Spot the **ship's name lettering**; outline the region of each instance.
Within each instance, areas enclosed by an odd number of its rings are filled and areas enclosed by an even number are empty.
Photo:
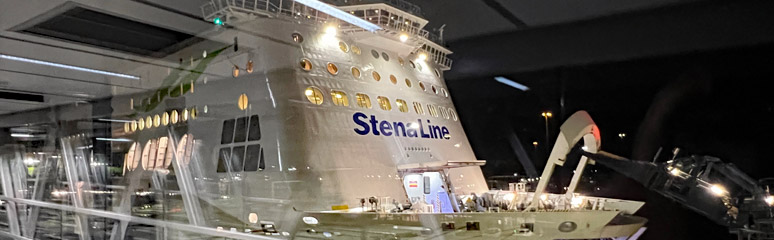
[[[372,134],[378,136],[392,136],[418,138],[441,139],[450,139],[448,127],[444,126],[432,125],[429,119],[425,121],[426,125],[421,118],[414,122],[393,122],[382,120],[380,122],[374,114],[369,116],[361,112],[356,112],[352,116],[354,123],[359,126],[353,129],[358,135],[365,135]]]

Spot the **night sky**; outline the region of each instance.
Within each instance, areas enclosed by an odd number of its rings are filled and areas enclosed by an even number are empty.
[[[768,136],[774,132],[774,98],[772,94],[774,77],[774,43],[737,48],[685,53],[677,55],[580,66],[571,66],[505,75],[510,79],[530,87],[529,91],[524,92],[497,82],[491,76],[474,79],[459,79],[451,75],[446,76],[449,89],[477,157],[488,162],[483,168],[486,176],[525,174],[507,138],[515,132],[538,170],[542,171],[546,157],[544,120],[539,113],[548,110],[555,115],[549,121],[549,132],[553,142],[562,121],[578,110],[587,110],[602,131],[602,150],[634,159],[651,161],[659,146],[664,148],[660,160],[671,156],[671,149],[681,147],[681,157],[693,154],[715,156],[735,165],[754,179],[774,177],[774,161],[769,160],[774,143]],[[601,188],[595,195],[642,201],[647,205],[636,214],[649,219],[648,230],[641,239],[733,239],[726,229],[680,205],[640,186],[622,175],[597,165],[601,173],[598,177]],[[540,144],[536,149],[532,144],[533,140]],[[563,95],[565,104],[563,109],[560,104]],[[622,139],[617,136],[624,132],[627,136]],[[451,55],[455,58],[466,57]]]

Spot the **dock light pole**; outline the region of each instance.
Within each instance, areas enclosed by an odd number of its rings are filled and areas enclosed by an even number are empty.
[[[545,122],[545,131],[546,139],[545,146],[546,144],[546,149],[548,149],[550,145],[549,127],[548,122],[548,118],[551,118],[552,116],[552,112],[548,111],[545,111],[541,113],[541,116],[544,118]]]

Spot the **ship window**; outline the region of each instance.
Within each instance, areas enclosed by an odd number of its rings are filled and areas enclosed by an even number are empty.
[[[435,69],[434,71],[436,76],[440,78],[441,77],[440,73],[438,69]]]
[[[373,79],[377,81],[380,81],[381,78],[379,73],[375,71],[373,71],[372,74]]]
[[[170,122],[173,124],[176,124],[179,120],[179,116],[177,110],[173,110],[170,115],[170,120],[171,118]]]
[[[126,168],[130,171],[131,171],[137,168],[138,164],[137,158],[138,160],[139,158],[138,154],[142,153],[140,152],[138,148],[138,142],[133,142],[129,150],[126,155]]]
[[[161,122],[163,126],[165,126],[169,124],[169,122],[170,118],[169,113],[165,112],[162,115],[162,117]]]
[[[303,38],[299,33],[294,33],[290,36],[292,36],[292,40],[297,43],[302,43],[304,39]]]
[[[422,91],[426,91],[426,89],[424,83],[420,81],[419,83],[418,81],[418,84],[420,88]]]
[[[227,163],[230,162],[231,154],[231,150],[229,147],[227,147],[219,149],[218,160],[217,172],[227,172]]]
[[[246,154],[244,167],[244,171],[256,171],[265,169],[265,163],[263,157],[263,152],[260,144],[255,145],[251,145],[247,146],[247,150]]]
[[[424,114],[424,110],[421,104],[422,103],[416,102],[413,103],[414,107],[416,113],[422,115]]]
[[[390,79],[391,83],[396,84],[397,84],[397,79],[394,75],[390,75]]]
[[[239,147],[234,147],[232,152],[231,159],[231,168],[230,168],[232,172],[238,172],[243,170],[243,166],[244,162],[243,163],[246,147],[244,146],[237,146]]]
[[[389,61],[390,58],[388,54],[384,52],[381,53],[382,58],[386,61]]]
[[[319,88],[313,87],[308,87],[305,91],[305,95],[309,101],[315,104],[319,105],[323,103],[323,96],[322,92]]]
[[[366,108],[370,109],[372,107],[370,98],[368,95],[361,93],[357,93],[359,94],[356,94],[357,105],[362,108]]]
[[[302,59],[300,62],[300,67],[304,70],[306,71],[310,71],[312,68],[312,64],[310,60],[308,59]]]
[[[258,115],[254,115],[250,117],[248,140],[249,141],[256,141],[261,139],[261,134],[259,117]]]
[[[458,117],[455,111],[450,108],[449,110],[448,108],[449,114],[450,116],[451,114],[451,118],[455,121],[459,120],[458,119]]]
[[[379,58],[379,54],[378,51],[374,50],[371,50],[371,53],[373,57],[377,59]]]
[[[433,93],[437,94],[438,92],[435,86],[433,85],[431,85],[431,89]]]
[[[408,107],[405,101],[405,100],[400,99],[396,99],[396,104],[400,112],[408,112]]]
[[[152,118],[151,116],[147,116],[145,120],[146,122],[145,121],[146,125],[146,128],[149,129],[153,126]]]
[[[431,190],[431,184],[430,177],[428,176],[424,176],[423,179],[423,186],[424,194],[430,194]]]
[[[358,80],[361,76],[361,71],[356,67],[352,67],[351,70],[353,77],[357,78]]]
[[[228,119],[230,120],[225,120],[223,123],[223,128],[222,133],[221,144],[227,144],[232,142],[233,140],[235,121],[234,119]]]
[[[381,109],[384,110],[389,111],[391,110],[391,106],[390,102],[388,98],[383,96],[379,96],[377,99],[377,100],[379,104]]]
[[[399,57],[398,56],[398,61],[401,66],[403,66],[405,64],[405,60],[403,58]]]
[[[345,106],[345,107],[349,106],[348,99],[346,93],[345,93],[341,91],[337,91],[333,90],[335,91],[331,91],[331,96],[333,104],[337,106]]]
[[[441,91],[444,97],[448,97],[448,93],[446,89],[445,88],[441,88]]]
[[[333,63],[328,63],[327,66],[327,71],[332,75],[336,75],[338,73],[338,69],[336,65]]]
[[[440,111],[440,112],[443,117],[443,118],[448,119],[449,119],[449,115],[446,109],[446,108],[440,106],[438,107]]]
[[[419,62],[417,62],[416,65],[416,69],[421,72],[422,70],[422,64]]]
[[[234,136],[234,142],[243,142],[246,140],[247,130],[247,117],[241,117],[236,120],[236,124]]]
[[[409,65],[410,67],[415,68],[415,63],[413,61],[409,60]]]
[[[358,55],[361,55],[361,50],[358,46],[354,45],[352,45],[351,48],[352,52]]]
[[[346,53],[347,52],[349,52],[349,47],[345,42],[341,41],[340,40],[339,45],[340,50]]]
[[[406,86],[409,88],[413,87],[412,86],[412,84],[410,80],[409,79],[405,79]]]
[[[436,106],[435,106],[431,104],[427,104],[428,112],[431,116],[438,117],[438,114]]]

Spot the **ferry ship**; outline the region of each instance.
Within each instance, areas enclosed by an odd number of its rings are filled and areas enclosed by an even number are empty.
[[[596,152],[600,145],[599,130],[585,111],[574,114],[564,125],[539,181],[517,183],[509,190],[489,190],[480,167],[486,162],[475,158],[442,76],[452,66],[451,53],[433,33],[423,29],[428,21],[418,16],[418,7],[399,0],[380,2],[295,0],[212,0],[201,7],[202,18],[211,24],[207,29],[164,48],[144,52],[141,46],[120,45],[121,39],[71,32],[65,34],[56,22],[89,23],[98,30],[97,20],[109,20],[123,31],[153,40],[154,34],[165,34],[187,21],[175,19],[148,28],[144,3],[128,2],[105,6],[92,6],[68,1],[11,28],[16,39],[3,44],[0,60],[5,70],[38,74],[43,78],[99,79],[114,85],[89,100],[1,115],[3,134],[0,169],[4,208],[0,236],[19,239],[181,239],[215,237],[243,239],[292,238],[381,239],[416,238],[589,239],[627,238],[640,233],[646,219],[632,215],[644,204],[640,202],[584,196],[574,192],[586,165],[594,162],[583,156],[566,193],[553,195],[544,191],[555,167],[563,165],[570,150],[580,143],[586,152]],[[49,55],[33,55],[24,50],[28,46],[52,50]],[[131,5],[132,12],[117,9]]]

